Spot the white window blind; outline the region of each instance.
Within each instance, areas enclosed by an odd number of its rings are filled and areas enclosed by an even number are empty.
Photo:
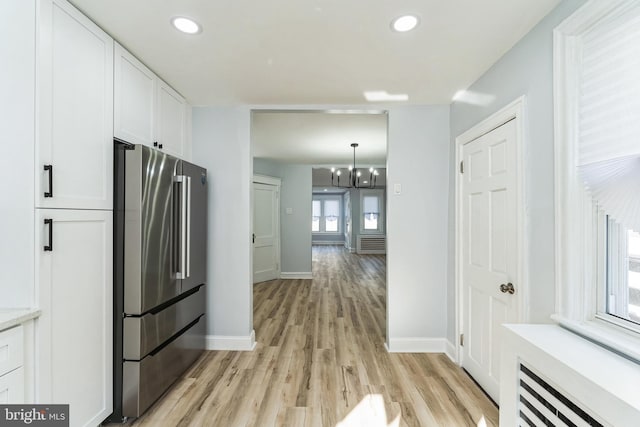
[[[325,211],[324,213],[325,217],[329,217],[336,218],[339,216],[340,209],[339,208],[339,202],[336,200],[326,200],[324,203]]]
[[[578,167],[580,175],[596,203],[605,212],[628,229],[640,231],[640,2],[630,1],[625,9],[598,24],[583,37],[581,73],[580,77]]]
[[[312,216],[315,217],[320,217],[321,215],[321,204],[320,200],[313,200],[312,203]]]
[[[377,196],[364,196],[363,199],[363,211],[365,214],[378,214],[379,212],[379,197]]]

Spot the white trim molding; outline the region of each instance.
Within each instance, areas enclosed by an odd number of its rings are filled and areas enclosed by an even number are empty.
[[[281,272],[280,277],[282,279],[313,279],[313,275],[312,272]]]
[[[254,174],[253,177],[253,183],[258,183],[277,186],[280,187],[281,185],[281,178],[264,175]]]
[[[515,150],[516,156],[515,174],[516,178],[516,207],[517,251],[516,281],[519,290],[516,294],[518,311],[518,323],[526,323],[529,318],[528,249],[527,231],[529,227],[526,212],[525,187],[525,162],[526,152],[525,125],[526,96],[521,96],[512,102],[455,138],[455,170],[458,171],[458,166],[463,158],[463,146],[511,120],[515,120],[516,132]],[[463,333],[464,318],[462,272],[462,257],[464,245],[462,233],[463,227],[463,215],[460,209],[462,205],[462,180],[459,172],[455,172],[455,222],[456,226],[455,237],[455,249],[456,337]],[[462,352],[459,343],[454,345],[455,350],[453,359],[462,365]]]
[[[433,338],[411,337],[404,338],[391,338],[388,343],[385,344],[385,347],[389,353],[443,353],[452,358],[447,352],[448,342],[445,338]]]
[[[232,336],[208,335],[205,337],[207,350],[236,351],[252,351],[256,348],[255,334],[255,330],[252,330],[250,335],[246,336]]]
[[[452,362],[457,364],[456,351],[456,346],[451,341],[447,340],[446,343],[445,353],[447,356]]]

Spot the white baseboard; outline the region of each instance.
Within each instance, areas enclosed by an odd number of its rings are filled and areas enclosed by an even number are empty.
[[[451,361],[457,364],[458,363],[456,355],[456,349],[455,345],[451,342],[447,340],[446,342],[446,346],[445,353],[449,358]]]
[[[312,241],[312,245],[330,245],[334,246],[335,245],[340,245],[340,246],[344,245],[344,241]]]
[[[255,336],[255,332],[253,329],[249,336],[232,336],[210,335],[206,335],[206,349],[209,350],[242,351],[253,351],[256,345]]]
[[[313,276],[312,272],[281,272],[280,274],[280,278],[283,279],[311,279],[314,277]]]
[[[388,352],[393,353],[447,353],[447,345],[448,341],[444,338],[426,338],[411,337],[407,338],[394,338],[389,340],[389,341],[385,346]]]

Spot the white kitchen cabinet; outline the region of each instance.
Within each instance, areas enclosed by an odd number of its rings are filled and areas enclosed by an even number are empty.
[[[112,411],[113,306],[112,255],[113,221],[112,212],[91,210],[39,209],[36,220],[38,277],[40,285],[40,305],[42,313],[38,320],[39,370],[39,386],[36,400],[41,403],[70,403],[71,426],[100,424]]]
[[[37,96],[38,109],[36,127],[36,207],[47,208],[99,209],[112,209],[113,167],[113,39],[67,2],[63,0],[40,0],[39,5],[38,75]]]
[[[114,136],[125,141],[135,144],[143,144],[152,147],[155,137],[157,76],[129,52],[116,42],[114,46]]]
[[[158,82],[158,107],[157,138],[158,144],[162,144],[162,150],[170,154],[181,158],[185,158],[186,148],[186,143],[187,105],[185,99],[169,86],[160,79]]]
[[[24,403],[24,376],[22,367],[24,363],[24,355],[23,330],[22,326],[17,326],[0,332],[0,404],[17,404]]]
[[[20,367],[4,375],[0,376],[0,404],[21,404],[26,403],[24,399],[24,377],[23,368]]]
[[[114,136],[129,143],[142,144],[153,147],[180,158],[190,160],[189,107],[185,99],[124,48],[115,42],[114,55]]]

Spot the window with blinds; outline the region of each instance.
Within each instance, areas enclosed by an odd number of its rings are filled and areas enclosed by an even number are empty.
[[[384,191],[379,189],[364,189],[360,191],[360,232],[366,234],[380,234],[384,233],[383,222],[384,210]]]
[[[312,200],[312,232],[317,233],[340,233],[341,215],[341,204],[339,196],[314,196]]]
[[[593,202],[598,213],[600,232],[604,237],[599,247],[599,256],[604,258],[598,306],[600,314],[610,315],[623,320],[640,324],[640,1],[618,2],[623,5],[603,19],[582,35],[579,74],[577,172]]]
[[[371,196],[363,196],[363,222],[365,230],[378,230],[378,222],[380,211],[380,204],[378,196],[373,195]]]

